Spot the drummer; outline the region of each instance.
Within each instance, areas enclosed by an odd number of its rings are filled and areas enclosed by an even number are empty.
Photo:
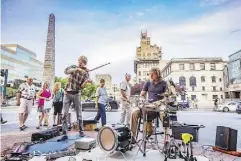
[[[151,103],[160,100],[164,98],[162,95],[167,91],[168,86],[166,82],[167,81],[162,80],[161,76],[161,72],[159,68],[155,67],[152,67],[150,71],[150,80],[147,80],[144,85],[140,95],[142,97],[146,97],[146,94],[148,94],[148,101]],[[141,113],[139,108],[135,108],[134,110],[133,108],[131,119],[131,130],[133,135],[133,139],[132,143],[135,143],[135,139],[137,134],[138,120],[140,117],[140,115]]]

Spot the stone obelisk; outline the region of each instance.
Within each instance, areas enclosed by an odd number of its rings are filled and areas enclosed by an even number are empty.
[[[47,35],[46,49],[45,53],[44,68],[43,77],[43,81],[46,82],[50,83],[50,89],[54,89],[53,88],[55,77],[55,17],[53,13],[52,12],[49,16],[48,32]]]

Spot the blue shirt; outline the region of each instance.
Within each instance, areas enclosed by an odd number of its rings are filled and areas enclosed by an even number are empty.
[[[161,99],[163,98],[158,94],[162,94],[165,93],[168,87],[168,86],[166,82],[162,80],[154,84],[155,83],[152,83],[149,79],[144,85],[142,91],[146,91],[148,94],[148,98],[149,102],[152,102],[157,101]]]
[[[63,102],[63,99],[64,93],[62,89],[60,89],[56,94],[55,96],[54,94],[53,102]]]

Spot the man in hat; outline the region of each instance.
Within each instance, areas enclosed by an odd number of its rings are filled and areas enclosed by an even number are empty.
[[[32,107],[34,103],[34,99],[36,91],[35,90],[35,86],[33,84],[33,79],[30,77],[28,77],[26,82],[21,84],[19,87],[19,92],[21,92],[20,101],[19,116],[20,130],[24,130],[26,127],[24,123],[26,122],[27,118],[30,113],[32,109]]]
[[[83,129],[82,109],[81,102],[81,98],[80,91],[84,88],[87,83],[91,83],[91,80],[89,79],[88,70],[85,66],[86,66],[88,59],[84,56],[80,56],[78,60],[78,65],[74,65],[70,66],[65,69],[65,74],[69,74],[69,78],[67,84],[65,88],[65,92],[63,100],[63,111],[64,109],[63,122],[62,126],[63,136],[57,141],[60,141],[68,139],[67,133],[68,129],[68,115],[71,104],[72,102],[73,104],[76,112],[78,127],[79,125],[79,133],[82,138],[84,136]]]

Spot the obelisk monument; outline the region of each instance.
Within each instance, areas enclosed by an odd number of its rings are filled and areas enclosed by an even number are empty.
[[[50,88],[53,89],[54,82],[55,78],[55,17],[53,13],[52,12],[49,16],[48,32],[47,35],[46,49],[45,54],[44,66],[43,77],[43,81],[46,82],[50,83]]]

